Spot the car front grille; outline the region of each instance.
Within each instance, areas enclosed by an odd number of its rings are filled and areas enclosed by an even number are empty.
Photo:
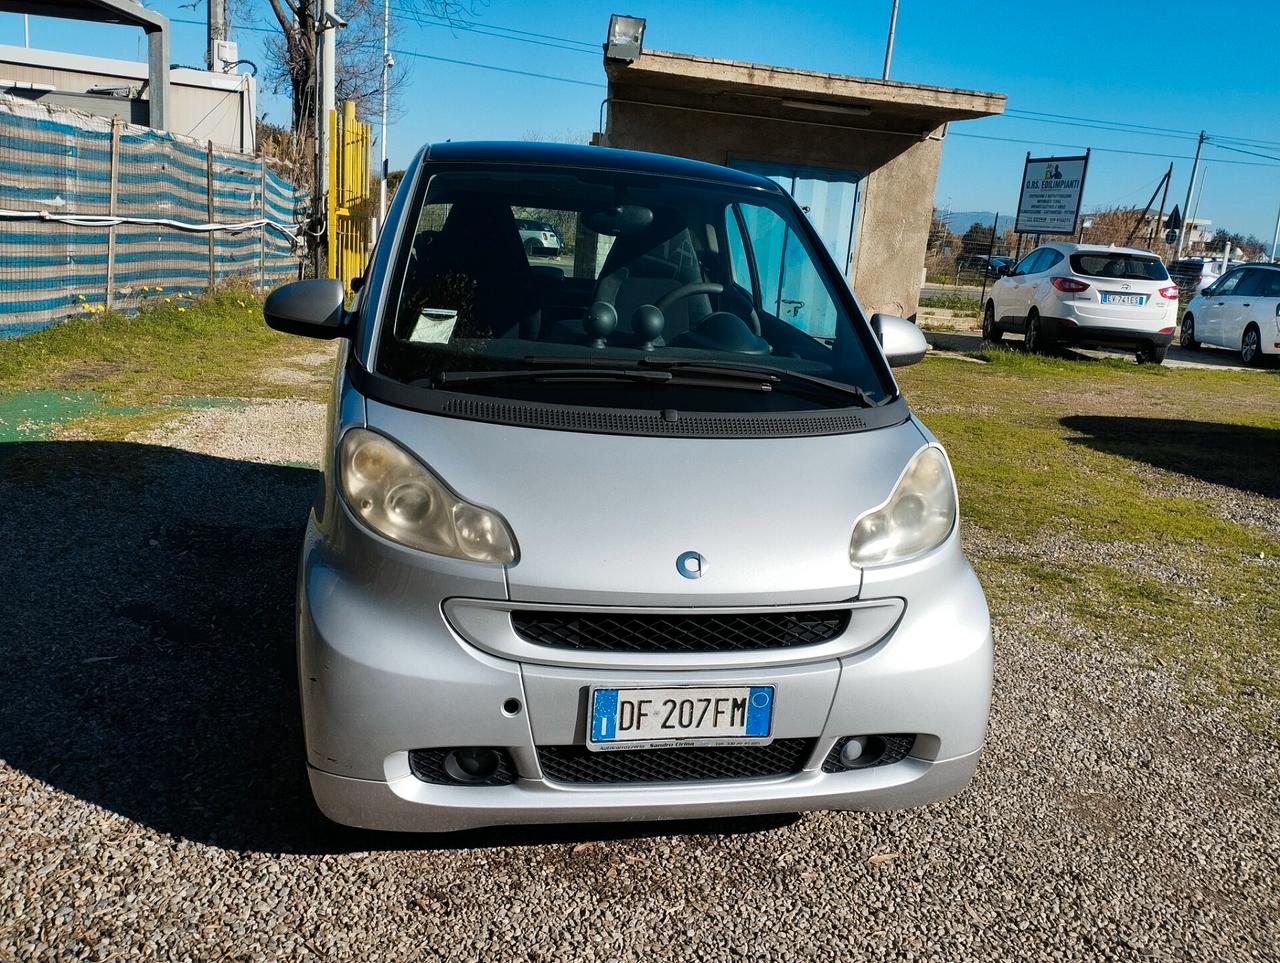
[[[735,652],[797,647],[827,642],[841,635],[849,624],[849,610],[720,614],[629,614],[543,611],[514,611],[511,616],[515,632],[526,641],[547,647],[585,651],[665,653]]]
[[[578,745],[538,747],[538,757],[545,776],[552,781],[580,784],[622,784],[736,780],[789,775],[799,772],[813,750],[814,739],[780,739],[763,746],[745,746],[641,749],[594,752]]]

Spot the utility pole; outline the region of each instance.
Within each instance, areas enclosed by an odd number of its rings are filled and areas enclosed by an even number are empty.
[[[893,49],[898,11],[899,4],[899,0],[893,0],[890,23],[888,33],[886,51],[882,79],[889,80],[890,67]]]
[[[1183,209],[1185,213],[1190,210],[1192,199],[1192,194],[1198,172],[1201,153],[1206,137],[1205,131],[1201,130],[1199,137],[1186,197]],[[1175,254],[1175,260],[1180,259],[1183,253],[1186,236],[1190,219],[1184,214],[1183,225],[1179,232],[1178,241]]]
[[[227,30],[225,0],[208,0],[208,16],[207,25],[208,43],[206,59],[207,68],[212,71],[216,69],[221,59],[218,55],[217,48],[218,43],[227,39]]]
[[[1149,246],[1154,250],[1156,238],[1163,227],[1165,209],[1174,166],[1172,161],[1165,176],[1163,191],[1158,214],[1156,221],[1154,222],[1149,243]]]
[[[390,11],[389,0],[384,0],[383,61],[381,81],[381,128],[380,141],[381,163],[380,179],[379,230],[386,220],[387,202],[387,166],[388,88],[389,74],[393,61],[389,49],[389,21]]]
[[[336,106],[335,70],[336,66],[336,26],[338,22],[334,0],[321,0],[321,23],[320,93],[321,157],[321,193],[327,192],[330,178],[330,117]]]
[[[1273,263],[1280,263],[1280,255],[1277,251],[1277,245],[1280,244],[1280,210],[1278,210],[1276,224],[1271,247],[1271,259]]]

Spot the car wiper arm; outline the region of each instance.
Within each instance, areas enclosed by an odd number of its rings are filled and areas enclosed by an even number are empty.
[[[637,362],[644,367],[712,375],[719,377],[737,377],[743,380],[764,381],[779,384],[786,381],[850,398],[858,407],[873,407],[874,403],[862,388],[785,368],[760,365],[678,360],[655,358],[645,358]]]
[[[616,380],[658,382],[670,382],[674,376],[669,372],[615,366],[597,367],[588,365],[569,368],[545,368],[447,371],[438,375],[435,380],[442,385],[472,382],[517,380],[572,381],[603,381]]]

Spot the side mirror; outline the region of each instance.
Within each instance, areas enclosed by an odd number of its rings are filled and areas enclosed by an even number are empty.
[[[875,313],[871,319],[871,326],[881,344],[883,351],[891,367],[902,367],[914,364],[922,360],[927,352],[928,344],[923,334],[915,324],[901,317],[887,314]]]
[[[289,283],[275,290],[266,299],[263,309],[266,322],[271,328],[286,333],[321,339],[331,339],[348,336],[350,326],[344,307],[345,293],[341,282],[335,279],[310,279]]]

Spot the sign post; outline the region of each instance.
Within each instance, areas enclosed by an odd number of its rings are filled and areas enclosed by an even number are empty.
[[[1032,158],[1028,152],[1022,178],[1018,209],[1014,227],[1015,233],[1040,235],[1048,234],[1071,235],[1075,233],[1081,204],[1089,156],[1087,150],[1084,156]]]

